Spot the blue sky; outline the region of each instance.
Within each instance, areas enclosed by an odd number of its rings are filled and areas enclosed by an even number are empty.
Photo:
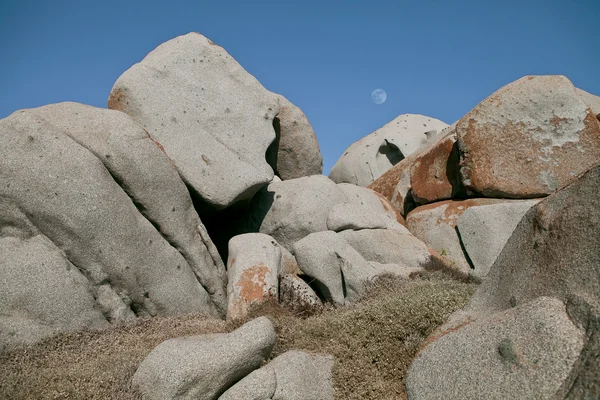
[[[501,86],[528,74],[565,74],[581,89],[600,95],[600,0],[548,1],[444,1],[440,0],[420,1],[313,1],[247,1],[156,1],[150,0],[50,1],[0,0],[0,119],[19,109],[64,101],[75,101],[104,108],[111,88],[118,76],[159,44],[181,34],[196,30],[222,46],[269,90],[283,94],[303,109],[315,129],[323,154],[326,173],[349,145],[402,113],[420,113],[452,123]],[[384,104],[375,105],[369,95],[376,88],[383,88],[389,96]]]

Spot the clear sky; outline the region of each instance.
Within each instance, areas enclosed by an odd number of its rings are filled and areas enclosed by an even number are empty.
[[[161,43],[179,35],[194,31],[199,32],[223,47],[268,89],[282,94],[302,108],[315,129],[323,155],[326,174],[348,145],[404,113],[420,113],[452,123],[501,86],[528,74],[565,74],[576,86],[600,96],[600,0],[535,1],[489,0],[466,1],[286,0],[139,1],[135,0],[56,1],[0,0],[0,119],[19,109],[64,101],[75,101],[104,108],[112,85],[119,75]],[[387,101],[379,106],[371,101],[371,92],[378,87],[387,91]]]

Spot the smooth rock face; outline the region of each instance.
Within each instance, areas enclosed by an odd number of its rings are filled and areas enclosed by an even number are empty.
[[[279,303],[284,306],[296,311],[317,310],[323,306],[321,300],[311,287],[302,279],[296,275],[288,274],[281,277],[279,283]]]
[[[371,212],[363,206],[347,203],[341,203],[335,205],[332,209],[327,218],[327,229],[337,232],[349,229],[357,230],[362,229],[385,229],[387,221],[379,214]]]
[[[449,134],[434,145],[424,150],[417,155],[411,168],[411,177],[410,179],[413,199],[419,204],[425,204],[437,201],[461,197],[465,195],[459,170],[459,156],[458,147],[455,134]]]
[[[339,305],[344,305],[347,297],[350,302],[358,297],[364,289],[365,284],[376,276],[378,271],[372,266],[337,233],[330,231],[325,231],[312,234],[297,242],[293,247],[300,267],[305,274],[314,279],[314,286],[322,298]]]
[[[598,250],[600,246],[600,200],[597,195],[600,188],[600,166],[595,166],[574,182],[530,208],[519,223],[489,272],[488,276],[466,308],[452,315],[449,321],[441,328],[442,332],[453,330],[469,321],[476,320],[534,300],[542,296],[556,297],[566,303],[569,316],[579,326],[585,327],[587,340],[575,368],[571,371],[568,379],[562,385],[557,398],[598,398],[600,394],[600,379],[597,373],[600,368],[599,354],[600,348],[600,254]],[[555,346],[551,349],[561,349]]]
[[[339,235],[367,261],[383,264],[397,264],[404,267],[417,267],[430,269],[436,262],[427,246],[416,237],[408,233],[393,230],[383,229],[355,231],[349,230],[338,233]]]
[[[289,274],[299,275],[303,273],[302,272],[299,267],[297,262],[295,256],[291,254],[292,253],[283,246],[279,246],[281,253],[281,259],[279,269],[279,277]]]
[[[337,186],[347,195],[347,203],[363,208],[366,212],[380,215],[385,222],[384,228],[390,229],[394,229],[407,232],[403,226],[405,222],[402,216],[390,203],[386,198],[379,193],[370,189],[346,183],[342,183]]]
[[[439,120],[421,115],[411,114],[402,114],[378,130],[353,143],[344,153],[332,168],[329,176],[334,182],[339,183],[345,182],[364,187],[368,186],[393,166],[418,149],[448,125]]]
[[[154,400],[182,399],[207,400],[215,400],[235,383],[259,367],[269,356],[277,340],[276,332],[271,322],[265,317],[260,317],[247,323],[229,334],[192,336],[167,340],[156,347],[142,362],[132,378],[132,386],[139,391],[145,399]]]
[[[332,356],[314,355],[299,351],[291,350],[277,357],[268,364],[260,369],[255,371],[239,382],[221,396],[218,400],[263,400],[267,399],[278,400],[333,400],[332,368],[334,364],[334,360]]]
[[[217,315],[214,304],[183,256],[167,242],[149,221],[143,217],[100,160],[92,153],[64,134],[62,130],[30,111],[24,109],[0,121],[0,180],[10,184],[0,186],[0,195],[15,204],[37,229],[65,253],[70,262],[85,275],[93,288],[103,291],[104,306],[111,305],[109,310],[104,310],[104,315],[120,315],[122,309],[130,309],[138,316],[170,315],[184,313],[205,313]]]
[[[472,275],[481,278],[485,277],[525,213],[541,200],[536,199],[522,201],[518,200],[492,204],[467,207],[458,218],[456,225],[460,240],[473,266]]]
[[[0,353],[11,350],[20,345],[29,345],[60,332],[74,331],[106,327],[109,323],[94,299],[95,295],[94,291],[80,271],[70,263],[63,252],[37,230],[20,210],[13,204],[0,197],[0,272]],[[136,318],[129,308],[129,317]]]
[[[410,400],[428,399],[534,399],[552,399],[578,358],[584,342],[584,334],[571,320],[562,302],[556,298],[542,297],[529,303],[468,324],[457,331],[447,333],[421,351],[410,367],[406,383],[407,395]]]
[[[160,226],[160,232],[184,257],[221,312],[225,313],[227,300],[226,295],[226,274],[224,265],[197,214],[187,189],[165,154],[149,136],[143,128],[124,113],[92,107],[76,103],[60,103],[29,110],[60,130],[97,157],[136,204],[144,216],[156,226]]]
[[[191,33],[163,43],[119,77],[112,89],[108,102],[109,108],[125,112],[142,125],[153,139],[162,146],[174,164],[184,181],[208,203],[216,208],[224,208],[240,200],[251,198],[259,189],[273,178],[273,172],[265,159],[266,150],[276,137],[272,121],[279,111],[279,102],[276,95],[268,91],[252,76],[243,69],[224,49],[197,33]]]
[[[485,197],[528,198],[542,197],[573,181],[580,174],[592,166],[600,157],[600,122],[577,93],[571,82],[565,76],[529,76],[520,79],[500,89],[479,104],[459,121],[456,128],[461,156],[461,172],[464,185],[470,193],[479,193]]]
[[[494,199],[470,199],[462,201],[443,201],[419,207],[409,213],[407,217],[407,224],[410,232],[444,257],[448,259],[454,267],[466,274],[472,275],[475,267],[466,250],[456,228],[459,217],[471,207],[502,203],[506,200]],[[474,242],[476,233],[484,231],[485,227],[479,227],[479,231],[471,230],[470,240]],[[475,249],[471,246],[472,250],[485,252],[485,249]],[[506,242],[507,236],[502,239],[498,238],[497,240]],[[480,276],[485,275],[482,271],[477,273]],[[489,234],[485,239],[490,239]],[[503,221],[495,221],[501,224]],[[492,232],[491,237],[495,239]]]
[[[233,319],[242,318],[246,316],[251,306],[260,304],[271,299],[278,301],[278,270],[281,259],[281,252],[280,247],[271,236],[259,233],[252,233],[235,236],[229,241],[229,253],[227,265],[228,277],[227,291],[228,295],[228,302],[227,317]]]
[[[274,120],[274,126],[277,138],[267,154],[267,159],[275,172],[282,180],[296,179],[305,176],[322,174],[323,161],[316,136],[311,125],[303,112],[283,96],[278,95],[280,105],[279,112]]]
[[[371,184],[370,183],[369,188],[380,194],[389,201],[392,205],[402,216],[406,216],[411,209],[414,208],[414,200],[412,196],[411,183],[411,169],[413,164],[416,159],[418,154],[413,153],[391,168]]]
[[[274,182],[268,185],[267,189],[260,191],[252,201],[249,219],[250,230],[258,231],[271,236],[281,245],[291,251],[294,243],[313,232],[327,231],[327,218],[334,205],[345,202],[347,198],[345,194],[334,182],[322,175],[315,175],[306,177],[280,182]]]

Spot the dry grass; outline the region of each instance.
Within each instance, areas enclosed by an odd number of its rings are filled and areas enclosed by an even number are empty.
[[[454,311],[466,304],[474,290],[474,285],[458,282],[439,273],[425,275],[407,282],[389,278],[380,279],[355,306],[338,309],[327,308],[320,314],[305,318],[274,305],[267,305],[253,312],[253,316],[269,315],[277,327],[279,340],[274,356],[290,349],[297,349],[330,354],[335,357],[334,380],[337,399],[404,399],[403,381],[408,367],[424,339]],[[169,338],[204,333],[228,332],[243,322],[227,323],[198,316],[148,319],[130,327],[95,332],[62,335],[35,346],[0,356],[0,399],[139,399],[129,388],[129,380],[144,357],[159,343]]]

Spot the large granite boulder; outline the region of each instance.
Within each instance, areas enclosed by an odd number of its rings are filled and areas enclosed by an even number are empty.
[[[526,304],[465,325],[458,331],[448,333],[438,338],[416,357],[410,368],[406,382],[407,395],[410,400],[431,399],[457,400],[480,399],[552,399],[571,370],[578,358],[584,342],[584,334],[571,320],[563,303],[556,298],[542,297]]]
[[[600,251],[600,200],[597,195],[600,185],[600,166],[596,165],[574,182],[531,207],[520,221],[490,270],[488,276],[467,307],[451,316],[450,320],[433,335],[428,346],[422,352],[420,357],[433,360],[434,352],[442,351],[446,354],[455,354],[452,363],[463,357],[465,346],[454,340],[437,343],[446,336],[461,337],[463,331],[476,321],[493,321],[495,330],[504,330],[502,316],[510,315],[514,307],[520,309],[542,297],[554,297],[565,303],[567,318],[559,316],[563,313],[555,304],[554,321],[564,320],[561,330],[549,331],[563,346],[550,343],[541,349],[546,353],[544,360],[555,358],[562,361],[554,362],[542,371],[543,381],[537,381],[533,389],[544,390],[545,398],[591,399],[600,397],[600,357]],[[422,371],[421,377],[430,375],[425,369],[438,372],[440,380],[452,380],[455,375],[444,368],[450,358],[439,359],[438,365],[428,364]],[[565,351],[575,351],[572,345],[583,337],[581,353],[577,352],[573,362]],[[487,373],[492,364],[480,364],[480,374]],[[529,330],[528,336],[538,338],[540,330]],[[566,320],[583,331],[583,335],[572,330]],[[506,354],[517,353],[503,346]],[[414,383],[420,379],[408,376]],[[415,374],[416,368],[412,368],[410,375]]]
[[[273,325],[267,317],[261,317],[247,323],[229,334],[201,335],[171,339],[161,343],[143,360],[132,378],[132,386],[141,393],[144,399],[168,400],[173,399],[215,400],[235,383],[259,367],[269,356],[276,343],[277,336]]]
[[[108,102],[109,108],[125,112],[144,127],[152,138],[162,146],[174,164],[185,183],[207,203],[216,208],[224,208],[240,200],[251,198],[258,190],[273,178],[273,171],[265,159],[267,148],[276,139],[273,125],[274,117],[279,113],[279,101],[276,95],[268,91],[251,75],[242,68],[224,49],[198,33],[189,33],[162,44],[120,76],[112,88]]]
[[[121,310],[105,305],[113,300],[110,290],[104,290],[102,286],[94,290],[85,277],[68,259],[65,253],[40,232],[14,203],[0,196],[0,279],[0,353],[11,350],[20,345],[29,345],[61,332],[100,328],[109,326],[107,317],[114,321],[125,322],[135,317],[129,308],[124,306]]]
[[[245,317],[252,306],[258,305],[271,300],[277,301],[279,295],[278,286],[278,271],[281,260],[281,248],[272,237],[259,233],[250,233],[236,236],[229,241],[229,253],[227,265],[228,279],[228,301],[227,316],[231,319],[237,319]]]
[[[183,255],[166,240],[147,218],[139,212],[134,203],[98,157],[70,137],[59,127],[31,111],[23,110],[0,121],[0,180],[7,183],[0,186],[0,196],[14,204],[40,232],[65,253],[66,258],[85,276],[93,290],[102,290],[104,294],[103,311],[106,318],[120,320],[124,310],[136,316],[168,315],[186,313],[205,313],[218,315],[216,307]],[[12,296],[20,296],[15,292],[10,292]],[[146,164],[150,170],[154,166]]]
[[[267,154],[267,160],[277,175],[283,180],[298,178],[305,176],[322,174],[323,162],[316,136],[311,125],[303,112],[283,96],[278,95],[280,105],[279,112],[274,120],[274,126],[276,137]]]
[[[218,400],[263,400],[267,399],[276,400],[333,400],[334,394],[332,379],[332,369],[335,361],[332,356],[314,355],[299,351],[291,350],[275,358],[267,365],[253,372],[236,384],[221,396]]]
[[[426,144],[428,140],[435,136],[448,125],[443,122],[433,118],[415,114],[402,114],[381,128],[352,144],[344,153],[332,168],[329,177],[336,183],[349,183],[360,186],[368,186],[393,166]]]
[[[76,103],[61,103],[28,110],[51,124],[97,157],[132,200],[138,209],[153,225],[158,227],[166,240],[182,254],[221,313],[225,313],[227,298],[225,290],[226,278],[225,267],[195,210],[187,188],[160,147],[151,139],[145,130],[128,116],[121,112],[97,108]]]
[[[524,198],[544,197],[571,182],[600,158],[600,122],[578,94],[570,81],[565,76],[527,76],[503,87],[484,100],[458,122],[456,128],[461,156],[461,172],[463,182],[468,192],[477,193],[485,197]]]

